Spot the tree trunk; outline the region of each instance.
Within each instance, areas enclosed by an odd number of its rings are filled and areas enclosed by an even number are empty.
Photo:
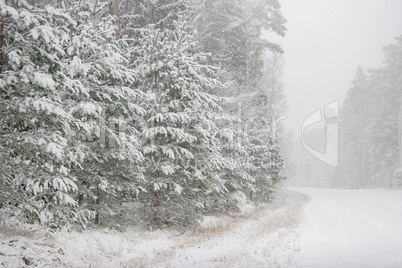
[[[160,216],[159,210],[160,206],[160,191],[158,190],[154,190],[154,224],[159,228],[161,227]]]
[[[363,117],[359,114],[358,118],[359,130],[359,142],[358,146],[359,146],[361,162],[361,166],[363,174],[363,187],[366,188],[368,187],[367,175],[366,160],[366,156],[365,145],[363,142],[363,132],[362,119]],[[360,186],[358,181],[357,185]]]
[[[96,28],[96,15],[98,11],[97,12],[98,0],[96,0],[93,6],[92,15],[91,13],[92,17],[92,27],[94,31]]]
[[[95,202],[96,204],[96,209],[95,220],[95,224],[100,224],[100,211],[99,213],[100,207],[100,190],[98,185],[97,188],[97,198]]]
[[[402,87],[399,91],[399,111],[398,120],[399,138],[399,167],[402,168]]]
[[[4,51],[3,47],[4,43],[4,27],[5,21],[3,16],[1,16],[0,19],[0,75],[3,71],[3,63]]]
[[[115,0],[114,8],[115,12],[116,19],[115,23],[116,29],[116,40],[119,40],[120,38],[120,23],[119,6],[119,0]]]

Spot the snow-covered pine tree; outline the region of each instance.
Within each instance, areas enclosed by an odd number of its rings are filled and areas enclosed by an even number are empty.
[[[182,23],[177,23],[175,29],[162,31],[152,28],[145,31],[139,40],[140,46],[136,51],[136,59],[135,63],[138,69],[142,73],[139,86],[147,96],[146,119],[147,123],[142,132],[144,145],[143,150],[146,160],[146,185],[147,193],[142,193],[141,200],[149,203],[152,215],[151,224],[158,226],[165,224],[171,225],[190,226],[199,222],[205,196],[212,191],[221,195],[225,189],[224,183],[220,176],[220,172],[225,161],[222,156],[220,140],[216,137],[218,130],[215,121],[223,117],[221,105],[231,100],[205,93],[213,88],[222,88],[222,84],[214,78],[215,68],[201,63],[205,60],[205,55],[195,52],[195,44],[191,35]]]
[[[271,114],[258,114],[260,108],[275,110],[268,105],[270,101],[275,102],[276,98],[271,91],[264,95],[266,102],[264,108],[260,105],[254,106],[254,100],[249,102],[255,92],[256,100],[264,85],[262,79],[264,49],[269,49],[274,52],[281,52],[280,46],[261,38],[262,29],[284,36],[285,29],[284,25],[285,21],[281,13],[278,1],[255,0],[251,1],[237,0],[233,1],[223,0],[214,1],[208,0],[202,2],[189,0],[194,10],[192,18],[192,22],[199,33],[197,37],[201,50],[211,53],[208,59],[210,64],[219,64],[222,70],[221,81],[231,81],[231,86],[224,92],[213,92],[217,94],[237,97],[239,103],[228,108],[232,115],[242,114],[238,117],[243,121],[241,125],[255,117],[266,117],[270,123]],[[258,173],[260,167],[255,167],[251,164],[252,154],[259,150],[252,146],[266,145],[267,155],[272,148],[268,141],[259,140],[259,145],[255,144],[255,136],[259,133],[253,133],[248,129],[241,126],[241,131],[236,131],[229,125],[230,131],[225,134],[227,137],[222,136],[223,140],[230,140],[232,135],[235,140],[241,139],[242,143],[239,147],[225,141],[224,158],[229,160],[226,175],[231,174],[226,181],[230,189],[239,200],[246,200],[245,195],[255,190],[255,178],[249,174]],[[228,125],[222,124],[223,130]]]
[[[265,102],[268,96],[263,94],[258,94],[252,102],[260,112],[256,112],[246,123],[247,132],[249,138],[249,142],[245,144],[246,150],[249,156],[249,160],[254,167],[250,172],[250,173],[255,180],[253,192],[250,193],[250,197],[253,201],[260,202],[267,202],[271,200],[273,194],[277,188],[279,182],[284,180],[285,178],[281,173],[284,166],[284,160],[279,146],[279,142],[277,136],[272,134],[272,130],[271,126],[272,122],[269,117],[269,113]],[[259,101],[255,102],[256,98]]]
[[[107,210],[117,203],[115,196],[118,191],[139,191],[136,186],[142,177],[138,162],[142,161],[138,129],[139,116],[144,110],[137,104],[141,99],[142,93],[130,87],[135,80],[135,72],[128,68],[128,46],[124,40],[116,40],[112,17],[106,18],[94,24],[89,12],[79,10],[76,6],[70,6],[70,13],[75,14],[74,20],[63,11],[48,7],[41,9],[30,6],[23,2],[13,6],[1,2],[4,32],[2,51],[5,51],[7,61],[2,62],[1,84],[2,124],[1,132],[2,158],[4,165],[3,181],[18,193],[18,199],[11,203],[22,208],[30,220],[58,226],[74,221],[86,222],[79,212],[77,199],[88,208],[99,211],[101,196],[108,201],[101,206]]]
[[[127,42],[123,39],[117,40],[113,17],[109,16],[95,21],[90,12],[79,12],[81,7],[83,11],[96,9],[96,7],[84,4],[74,7],[79,24],[73,31],[73,37],[67,53],[70,59],[68,67],[69,76],[80,82],[88,92],[88,96],[80,101],[78,105],[72,108],[71,112],[80,123],[79,129],[81,130],[75,139],[79,140],[86,150],[86,156],[81,169],[76,169],[75,173],[81,186],[79,198],[81,204],[86,204],[97,212],[95,222],[99,224],[101,211],[105,214],[114,214],[120,211],[121,197],[125,195],[135,196],[139,190],[138,185],[143,179],[140,163],[144,160],[140,148],[139,134],[138,129],[144,109],[140,106],[143,96],[142,92],[132,87],[137,76],[135,71],[129,68],[130,49]],[[99,10],[104,4],[99,3]]]
[[[265,60],[264,73],[260,87],[249,97],[249,101],[245,106],[245,114],[251,114],[246,123],[246,126],[250,139],[248,146],[249,153],[253,163],[256,168],[252,173],[256,180],[256,201],[261,201],[265,202],[270,200],[280,181],[284,180],[284,176],[280,172],[284,165],[284,160],[279,145],[279,140],[283,134],[277,121],[285,112],[285,98],[283,92],[281,58],[281,53],[272,53],[274,54]]]
[[[138,35],[140,31],[146,28],[150,25],[154,25],[156,28],[163,29],[173,29],[175,20],[177,20],[188,9],[183,0],[127,0],[125,1],[120,1],[120,16],[122,33],[132,38]]]
[[[354,188],[361,187],[395,187],[394,172],[398,165],[398,117],[401,75],[400,69],[402,65],[402,38],[398,37],[396,43],[385,47],[385,61],[383,66],[369,71],[367,75],[359,68],[341,110],[340,135],[341,156],[340,161],[340,177],[339,186]]]
[[[369,86],[368,90],[370,94],[370,99],[364,115],[367,119],[365,129],[366,134],[367,154],[367,174],[370,187],[392,187],[392,182],[393,173],[398,162],[398,101],[400,92],[400,85],[392,80],[392,75],[395,71],[386,67],[375,69],[370,71],[369,82]],[[395,57],[395,60],[400,60]]]
[[[252,141],[252,162],[256,168],[252,174],[256,181],[255,185],[256,191],[255,201],[262,202],[268,202],[272,200],[273,194],[277,189],[279,185],[285,178],[281,173],[284,166],[284,160],[280,153],[281,153],[278,142],[271,137],[266,136],[262,138],[261,135],[255,137]]]
[[[367,133],[368,137],[367,141],[370,146],[367,151],[369,155],[367,161],[371,187],[394,187],[393,174],[394,170],[400,168],[398,147],[400,146],[398,139],[400,129],[399,116],[400,110],[402,73],[401,75],[402,59],[402,36],[398,36],[393,43],[388,45],[383,49],[385,58],[384,66],[370,71],[370,75],[369,79],[370,85],[371,100],[368,107],[367,115]]]
[[[77,202],[72,198],[72,193],[77,191],[76,179],[71,173],[72,169],[80,166],[84,154],[79,148],[70,146],[68,138],[76,131],[75,120],[68,108],[76,104],[76,100],[87,97],[89,92],[65,73],[66,50],[70,41],[70,28],[77,24],[67,15],[50,7],[39,9],[29,5],[23,1],[1,1],[0,3],[1,29],[1,43],[0,104],[2,122],[0,132],[2,170],[1,179],[17,193],[8,200],[9,204],[19,208],[30,222],[36,221],[53,226],[74,222],[85,223],[85,216],[77,207]]]
[[[209,64],[220,65],[224,73],[224,78],[232,82],[236,83],[237,88],[231,88],[229,93],[237,95],[246,91],[254,91],[258,85],[262,74],[263,60],[263,54],[266,47],[272,51],[282,51],[280,46],[261,37],[263,29],[278,35],[283,36],[286,30],[284,26],[285,20],[280,11],[280,5],[277,0],[207,0],[203,1],[191,0],[187,0],[193,8],[192,23],[198,32],[197,38],[201,50],[210,53]]]
[[[399,151],[397,154],[388,154],[387,159],[389,161],[388,166],[391,165],[395,167],[393,177],[385,183],[388,187],[398,188],[402,188],[402,117],[401,105],[402,93],[402,74],[400,71],[402,68],[402,35],[395,38],[395,42],[387,46],[383,49],[385,56],[385,60],[384,62],[387,67],[387,75],[390,86],[396,94],[390,94],[387,100],[389,101],[391,98],[395,97],[391,103],[395,103],[395,100],[398,99],[397,104],[399,107],[398,109],[386,107],[386,112],[398,112],[397,116],[393,118],[392,117],[388,117],[389,122],[393,122],[389,119],[397,120],[398,129],[399,135],[399,140],[397,143],[392,137],[393,143],[387,143],[388,147],[388,153],[392,147],[398,147]],[[397,132],[393,131],[388,133],[389,137]]]
[[[340,155],[338,186],[341,186],[351,188],[368,187],[368,172],[367,159],[368,155],[367,136],[366,128],[368,118],[366,114],[369,101],[371,97],[368,93],[368,77],[360,66],[357,70],[354,80],[352,82],[352,87],[348,90],[347,95],[340,112]]]

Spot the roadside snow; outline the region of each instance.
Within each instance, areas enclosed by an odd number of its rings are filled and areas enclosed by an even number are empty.
[[[293,261],[294,252],[298,250],[300,215],[302,211],[302,207],[307,200],[305,196],[288,191],[279,193],[278,197],[272,204],[260,207],[260,211],[255,211],[248,217],[233,222],[226,227],[226,231],[217,232],[215,235],[210,232],[201,233],[199,237],[192,237],[195,241],[190,240],[185,242],[183,249],[176,251],[175,257],[168,261],[161,263],[163,267],[279,267],[288,267]]]
[[[299,229],[304,204],[308,200],[306,196],[300,193],[282,190],[271,204],[255,207],[246,205],[241,213],[231,216],[207,217],[198,230],[181,234],[164,230],[152,232],[134,229],[128,230],[123,233],[111,230],[59,233],[54,238],[43,238],[43,236],[12,236],[1,233],[0,258],[0,264],[7,266],[20,266],[37,265],[41,267],[45,266],[84,267],[289,267],[293,262],[294,251],[299,250]]]
[[[295,257],[297,267],[402,267],[402,191],[396,191],[376,189],[372,190],[343,190],[325,189],[291,188],[311,197],[311,202],[305,207],[305,220],[301,238],[301,250]]]

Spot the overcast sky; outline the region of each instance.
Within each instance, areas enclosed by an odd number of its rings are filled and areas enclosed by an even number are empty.
[[[280,0],[283,14],[287,20],[287,35],[279,41],[285,50],[284,80],[288,103],[288,110],[287,119],[284,124],[295,132],[296,137],[300,135],[301,126],[303,122],[310,114],[335,100],[343,100],[358,66],[368,69],[381,65],[383,60],[382,47],[393,42],[395,37],[402,34],[402,0]]]

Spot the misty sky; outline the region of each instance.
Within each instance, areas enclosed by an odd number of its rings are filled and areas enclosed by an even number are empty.
[[[318,109],[335,100],[342,101],[359,65],[365,69],[373,68],[381,65],[383,60],[382,47],[393,42],[395,37],[402,34],[402,0],[281,0],[282,12],[287,20],[287,35],[279,41],[285,50],[284,81],[288,104],[288,112],[287,119],[284,124],[295,132],[295,136],[299,136],[302,123],[309,115]]]

